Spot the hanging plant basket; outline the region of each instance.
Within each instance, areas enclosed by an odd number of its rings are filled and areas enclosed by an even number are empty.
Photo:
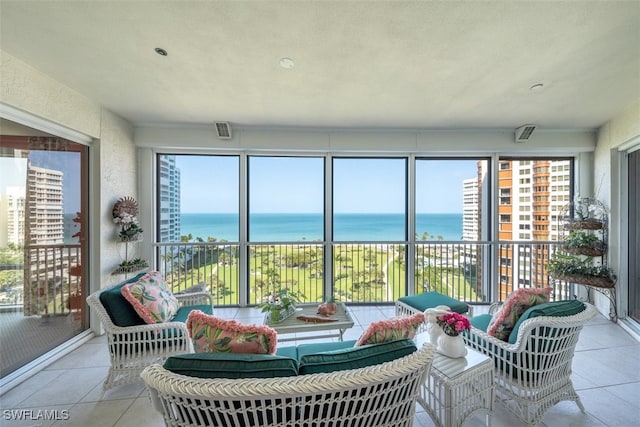
[[[604,248],[592,247],[569,247],[565,246],[564,249],[567,253],[575,255],[582,255],[592,257],[598,256],[602,256],[605,252]]]
[[[561,276],[553,276],[555,279],[567,282],[572,283],[596,287],[603,288],[611,288],[615,287],[616,282],[615,277],[605,277],[589,276],[567,275]]]
[[[118,266],[118,268],[111,273],[115,275],[119,274],[135,272],[149,268],[149,264],[144,260],[138,260],[134,262],[128,261],[130,262],[125,262]]]
[[[604,225],[603,221],[599,219],[587,218],[588,219],[576,220],[572,220],[566,223],[565,224],[565,228],[569,230],[596,230],[603,229]]]
[[[124,236],[120,235],[119,237],[121,242],[138,242],[143,240],[142,234],[140,233],[137,234],[129,236]]]

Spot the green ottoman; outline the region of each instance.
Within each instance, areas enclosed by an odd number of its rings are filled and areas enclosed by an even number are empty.
[[[430,308],[434,308],[440,305],[448,306],[451,310],[460,314],[470,313],[470,306],[467,304],[445,295],[432,291],[410,296],[400,297],[395,304],[396,317],[412,315],[417,312],[423,312]]]

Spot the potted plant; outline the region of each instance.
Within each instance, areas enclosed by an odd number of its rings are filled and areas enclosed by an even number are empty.
[[[615,286],[616,277],[612,269],[607,266],[595,264],[588,258],[581,258],[577,256],[562,254],[555,254],[552,258],[548,266],[549,275],[559,280],[574,283],[605,288],[611,288]]]
[[[563,243],[565,252],[576,255],[595,256],[599,256],[603,255],[606,249],[606,244],[595,234],[582,231],[572,231],[568,236],[564,238]]]
[[[258,307],[265,314],[265,323],[270,324],[274,324],[280,322],[295,313],[296,309],[296,304],[300,303],[304,295],[296,293],[287,289],[281,289],[268,295],[267,295],[265,303]]]

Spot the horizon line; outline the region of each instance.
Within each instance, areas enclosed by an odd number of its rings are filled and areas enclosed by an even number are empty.
[[[343,214],[366,215],[384,215],[388,214],[399,215],[404,215],[406,212],[334,212],[334,214]],[[325,213],[321,212],[251,212],[250,214],[291,214],[300,215],[304,214],[321,215]],[[186,212],[182,211],[181,214],[234,214],[239,215],[239,212]],[[463,214],[463,212],[416,212],[416,214],[435,214],[439,215],[454,214]]]

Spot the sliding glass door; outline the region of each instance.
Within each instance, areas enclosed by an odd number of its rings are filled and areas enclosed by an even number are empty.
[[[629,248],[628,252],[629,278],[629,316],[640,323],[640,262],[638,262],[640,255],[640,227],[637,222],[640,221],[640,149],[628,154],[628,200]]]
[[[87,172],[88,150],[87,146],[34,130],[3,119],[0,140],[0,291],[0,317],[2,357],[0,361],[1,376],[4,377],[87,329],[86,285],[88,252],[87,201]]]

